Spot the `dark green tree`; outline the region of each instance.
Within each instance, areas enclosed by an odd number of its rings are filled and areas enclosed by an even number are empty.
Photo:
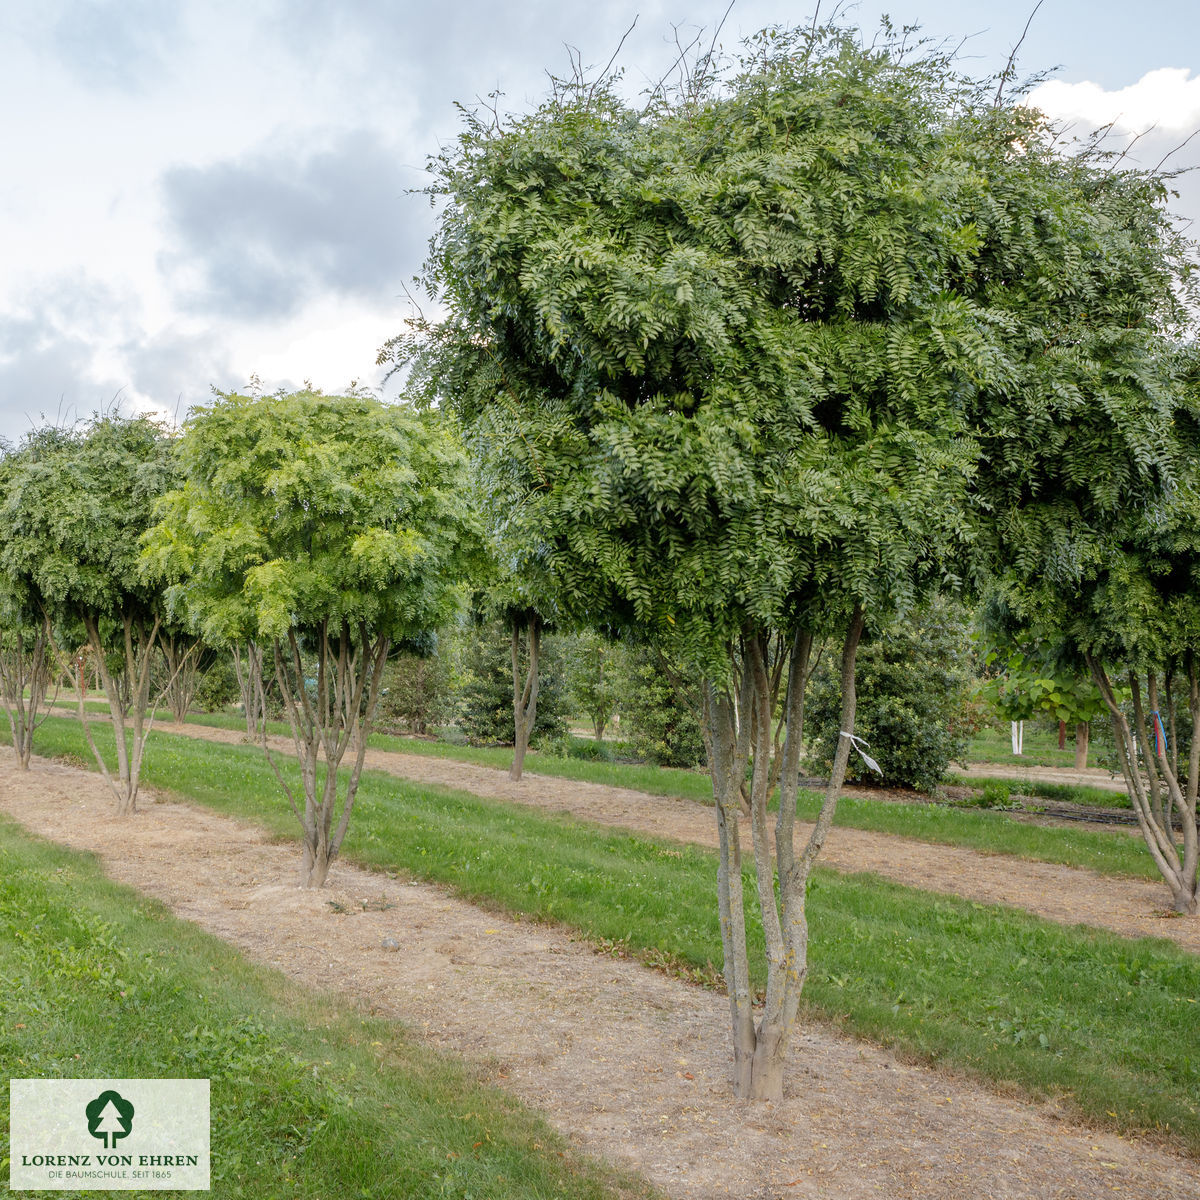
[[[427,273],[448,317],[394,342],[384,354],[411,366],[414,392],[454,407],[468,430],[511,464],[523,514],[555,576],[563,620],[636,634],[680,654],[706,675],[701,701],[720,841],[718,892],[739,1095],[775,1098],[807,968],[806,882],[832,822],[855,728],[857,647],[867,622],[877,631],[932,590],[953,590],[974,567],[993,496],[973,487],[981,462],[979,437],[996,437],[1010,391],[1025,396],[1029,378],[1064,388],[1080,386],[1054,304],[1081,274],[1102,285],[1111,264],[1096,218],[1090,168],[1063,160],[1042,117],[958,76],[946,57],[913,55],[886,32],[867,49],[851,30],[822,29],[762,34],[729,74],[700,61],[682,90],[633,107],[604,83],[563,83],[536,113],[498,121],[470,116],[457,145],[435,160],[433,194],[445,202]],[[802,848],[793,843],[806,684],[814,640],[833,636],[841,701],[838,739],[821,816]],[[738,801],[750,765],[750,832],[768,968],[765,1002],[756,1012],[748,967]],[[777,780],[782,792],[773,849],[766,809]],[[998,442],[997,478],[1013,468]]]
[[[78,711],[90,748],[124,815],[135,808],[146,740],[153,724],[151,673],[165,614],[158,589],[143,578],[139,564],[139,539],[153,522],[154,505],[174,481],[171,439],[149,418],[108,416],[72,430],[47,429],[27,437],[6,474],[0,513],[0,575],[35,607],[55,634],[61,667],[72,672],[72,649],[81,635],[101,678],[115,735],[116,767],[112,770],[95,744],[79,692]]]
[[[857,731],[881,769],[877,775],[855,754],[848,767],[848,778],[870,778],[886,784],[932,791],[940,784],[950,764],[964,756],[971,732],[968,714],[973,684],[971,628],[967,613],[962,606],[937,597],[863,643],[859,650]],[[815,673],[808,701],[808,722],[814,733],[807,754],[813,768],[825,774],[829,769],[839,738],[840,697],[835,674],[825,665]]]

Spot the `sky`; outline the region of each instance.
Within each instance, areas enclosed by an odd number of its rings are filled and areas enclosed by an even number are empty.
[[[546,94],[547,72],[568,73],[568,45],[588,64],[603,67],[636,17],[618,60],[633,91],[660,77],[675,56],[675,29],[685,41],[718,25],[729,0],[526,0],[522,4],[453,0],[437,5],[400,0],[5,0],[0,7],[0,336],[0,437],[14,442],[33,427],[109,410],[157,412],[173,422],[218,391],[314,387],[335,393],[354,383],[389,393],[374,362],[380,345],[402,330],[432,225],[424,162],[453,140],[460,126],[456,106],[499,91],[504,108],[522,111]],[[1111,122],[1118,149],[1140,135],[1127,161],[1150,168],[1200,126],[1200,4],[1193,0],[1043,0],[1019,49],[1022,72],[1053,72],[1031,97],[1044,111],[1082,131]],[[919,24],[924,35],[960,43],[963,69],[984,75],[1001,69],[1020,38],[1031,10],[972,0],[862,0],[846,18],[872,31],[885,10],[896,25]],[[718,39],[726,51],[764,25],[809,23],[812,4],[735,0]],[[1200,232],[1199,173],[1181,176],[1174,208]],[[1200,167],[1199,136],[1168,160],[1175,167]]]

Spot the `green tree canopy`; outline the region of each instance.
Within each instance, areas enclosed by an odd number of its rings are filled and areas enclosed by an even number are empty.
[[[450,619],[479,543],[462,452],[434,414],[420,414],[361,395],[331,397],[305,392],[261,397],[226,394],[189,417],[178,452],[183,484],[161,501],[159,523],[145,540],[143,566],[150,576],[168,580],[171,603],[211,642],[251,639],[272,649],[276,680],[288,713],[302,770],[304,812],[283,776],[278,777],[304,832],[303,883],[321,885],[348,827],[384,665],[391,647],[422,645],[430,632]],[[356,754],[345,793],[339,797],[337,768],[351,745]]]
[[[27,436],[6,466],[0,506],[0,571],[26,611],[35,608],[56,631],[61,660],[82,640],[87,642],[101,674],[116,734],[116,775],[112,773],[96,747],[86,720],[83,727],[96,760],[117,798],[119,812],[135,808],[142,755],[152,720],[147,721],[151,664],[163,618],[158,589],[144,579],[139,566],[139,539],[152,523],[154,505],[175,479],[171,440],[152,418],[111,415],[71,429],[46,428]],[[132,746],[126,744],[126,717],[131,722]]]
[[[1147,422],[1142,400],[1153,393],[1155,324],[1137,325],[1138,305],[1160,310],[1174,275],[1156,201],[1162,185],[1062,155],[1044,117],[960,76],[948,57],[910,52],[887,32],[867,48],[853,31],[830,28],[760,34],[730,74],[701,62],[686,89],[633,105],[606,83],[563,85],[535,112],[505,120],[468,116],[458,144],[434,161],[432,193],[444,204],[427,274],[448,315],[388,347],[419,395],[451,405],[506,468],[552,564],[564,608],[595,625],[672,641],[709,674],[705,726],[723,850],[719,887],[739,1091],[779,1095],[781,1054],[795,1015],[807,951],[803,885],[828,829],[851,742],[839,735],[823,815],[802,854],[793,853],[792,828],[808,656],[815,634],[843,630],[838,731],[854,732],[854,657],[865,620],[878,630],[933,588],[951,590],[1018,545],[1040,566],[1068,558],[1079,532],[1058,498],[1029,485],[1045,458],[1101,486],[1094,447],[1142,448],[1142,458],[1108,483],[1110,497],[1153,494],[1163,478],[1161,405]],[[751,824],[769,971],[766,1006],[756,1024],[747,986],[736,797],[752,757]],[[778,778],[783,788],[772,863],[765,808]],[[1103,403],[1131,396],[1138,420],[1115,419]],[[1048,542],[1041,533],[1066,520],[1070,529]]]

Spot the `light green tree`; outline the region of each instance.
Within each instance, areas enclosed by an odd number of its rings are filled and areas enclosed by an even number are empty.
[[[264,397],[224,395],[191,415],[178,448],[183,482],[159,506],[160,521],[145,540],[144,567],[151,576],[166,581],[172,604],[208,642],[218,645],[248,637],[262,648],[287,712],[301,777],[298,789],[280,770],[263,727],[258,734],[303,834],[302,886],[321,886],[347,834],[387,655],[446,623],[458,604],[460,583],[472,565],[478,541],[462,452],[434,415],[422,416],[363,395],[333,396],[304,392]],[[352,756],[343,784],[338,771],[349,752]]]

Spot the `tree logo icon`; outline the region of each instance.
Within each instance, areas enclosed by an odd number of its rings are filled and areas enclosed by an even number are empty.
[[[134,1106],[116,1091],[108,1090],[103,1092],[85,1107],[89,1133],[94,1137],[102,1139],[106,1149],[113,1149],[117,1140],[126,1137],[131,1132],[134,1114]]]

